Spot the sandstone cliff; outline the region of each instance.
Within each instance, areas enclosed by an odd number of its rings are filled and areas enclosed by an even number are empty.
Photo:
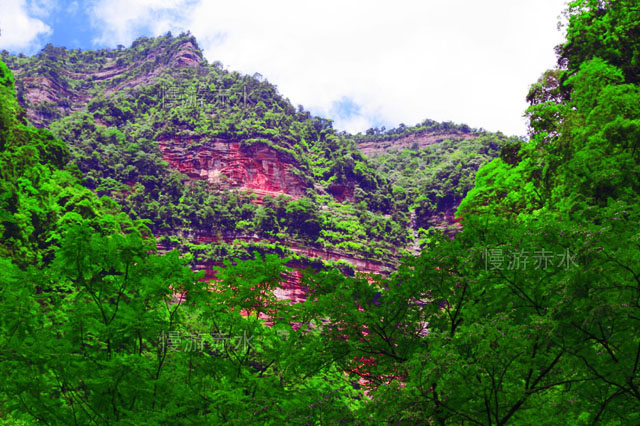
[[[262,143],[254,144],[250,146],[241,143],[220,139],[202,143],[191,140],[178,140],[174,139],[157,141],[165,159],[174,168],[185,174],[191,179],[207,181],[211,184],[230,189],[235,189],[253,192],[261,198],[266,195],[277,196],[283,194],[288,195],[293,198],[302,197],[305,193],[307,186],[300,178],[293,173],[294,167],[294,159]]]
[[[40,60],[36,68],[3,53],[3,59],[14,72],[17,82],[18,97],[27,111],[27,117],[31,123],[38,127],[46,127],[54,120],[75,111],[82,111],[99,93],[108,96],[135,87],[149,85],[169,68],[191,67],[197,69],[203,61],[202,53],[192,37],[178,38],[171,44],[147,48],[143,47],[129,49],[105,51],[103,56],[97,57],[90,51],[68,50],[47,45],[38,56]],[[96,84],[101,90],[95,90]]]

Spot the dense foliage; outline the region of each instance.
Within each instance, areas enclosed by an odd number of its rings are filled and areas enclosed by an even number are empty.
[[[67,147],[48,131],[29,127],[16,100],[11,72],[0,62],[0,204],[0,375],[0,414],[12,424],[227,424],[484,424],[631,425],[640,423],[640,93],[637,77],[639,11],[633,2],[621,0],[576,0],[569,5],[568,41],[559,48],[560,67],[545,73],[529,92],[530,141],[509,141],[493,161],[479,168],[475,183],[458,210],[464,229],[453,238],[432,232],[420,257],[407,258],[390,277],[349,277],[333,269],[304,273],[308,301],[292,305],[277,300],[271,291],[280,286],[290,258],[256,252],[249,260],[226,259],[214,287],[186,267],[193,253],[157,255],[149,229],[106,195],[101,198],[79,183],[83,180],[99,193],[120,194],[123,208],[135,216],[140,205],[129,204],[123,191],[106,186],[124,184],[127,171],[95,164],[95,174],[78,170],[91,156],[68,155],[82,145]],[[284,209],[286,217],[308,220],[311,199],[270,199],[254,209]],[[144,190],[171,191],[172,173],[157,174],[162,183],[135,177]],[[428,166],[430,156],[444,153],[426,151],[397,153],[402,160]],[[108,129],[88,132],[95,137],[131,140],[125,123],[120,134]],[[244,204],[223,198],[211,201],[231,209]],[[154,165],[154,147],[137,150]],[[74,131],[74,117],[56,132]],[[416,188],[426,185],[432,174],[426,170]],[[383,158],[378,165],[385,174],[394,174]],[[331,210],[356,208],[353,204],[338,203]],[[402,166],[393,181],[400,188],[402,184]],[[344,222],[357,213],[344,211]]]
[[[452,216],[467,192],[473,188],[475,175],[479,168],[513,146],[518,146],[522,142],[517,138],[507,138],[500,134],[480,134],[472,138],[448,138],[441,142],[413,149],[388,149],[373,157],[372,161],[377,170],[391,182],[394,196],[401,207],[415,212],[420,226],[426,229],[432,226],[440,227],[447,222],[445,215]]]
[[[358,133],[354,138],[356,142],[375,141],[379,142],[399,140],[414,135],[419,135],[426,132],[450,134],[480,134],[486,132],[482,129],[474,129],[465,124],[458,124],[451,122],[439,122],[429,119],[427,119],[422,122],[414,126],[408,126],[402,123],[396,128],[386,129],[386,127],[378,128],[371,128],[362,133]]]
[[[141,424],[206,422],[217,423],[268,419],[279,422],[298,422],[306,418],[341,417],[348,421],[361,399],[349,391],[349,382],[329,356],[306,358],[305,353],[323,353],[314,335],[291,329],[287,306],[275,302],[269,292],[253,290],[269,282],[269,289],[278,283],[287,260],[271,256],[233,265],[228,263],[215,293],[188,268],[175,250],[161,257],[155,254],[155,240],[144,223],[130,219],[115,202],[106,197],[100,198],[80,184],[78,167],[69,166],[67,148],[48,131],[27,126],[15,97],[12,75],[0,61],[0,111],[2,190],[0,281],[0,367],[3,380],[0,389],[0,414],[10,424],[110,424],[118,422]],[[267,328],[258,316],[241,316],[240,310],[281,309],[275,327]],[[184,292],[186,300],[173,292]]]
[[[258,75],[248,76],[226,71],[217,63],[211,65],[202,60],[194,38],[185,34],[175,38],[169,34],[155,39],[140,38],[131,48],[90,52],[47,47],[38,55],[30,58],[3,56],[23,80],[46,91],[49,86],[37,79],[50,78],[63,87],[71,100],[52,107],[51,114],[37,114],[48,101],[29,100],[24,87],[17,92],[25,107],[70,146],[70,161],[84,173],[84,185],[102,195],[107,195],[121,203],[125,211],[136,218],[149,220],[154,233],[180,238],[190,233],[220,234],[232,240],[238,235],[258,237],[269,243],[297,243],[392,263],[407,252],[403,249],[412,241],[408,211],[398,204],[388,180],[375,171],[348,136],[334,131],[330,120],[313,117],[300,106],[297,110],[277,92],[276,88]],[[267,197],[259,206],[250,194],[236,192],[222,181],[217,185],[192,182],[165,162],[157,141],[167,140],[193,148],[215,140],[241,143],[244,148],[257,144],[267,146],[282,155],[305,187],[306,195],[300,199]],[[178,66],[180,55],[185,49],[200,60],[197,66]],[[343,188],[349,196],[341,203],[329,193],[335,186]],[[90,74],[101,78],[80,78]]]

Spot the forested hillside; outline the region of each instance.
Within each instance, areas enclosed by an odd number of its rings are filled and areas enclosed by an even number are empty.
[[[140,38],[129,49],[91,51],[67,50],[49,45],[34,57],[3,56],[18,77],[17,94],[30,120],[41,126],[47,126],[70,147],[70,162],[83,171],[85,185],[99,195],[107,195],[121,203],[125,212],[136,218],[145,219],[164,247],[178,247],[195,255],[194,264],[214,266],[235,255],[248,257],[253,250],[289,255],[332,264],[337,260],[344,271],[382,272],[397,265],[410,248],[419,249],[419,229],[452,222],[452,213],[471,186],[477,167],[495,157],[505,136],[484,134],[481,143],[462,148],[456,139],[445,139],[456,148],[456,155],[444,150],[429,161],[429,171],[421,164],[411,171],[405,161],[387,161],[408,179],[398,181],[388,168],[380,167],[361,154],[353,137],[333,130],[331,121],[311,115],[300,106],[296,109],[259,75],[249,76],[224,70],[219,63],[209,64],[204,60],[195,39],[186,33],[176,38],[169,34],[155,39]],[[439,124],[431,121],[429,131],[437,130]],[[444,185],[434,184],[440,178]],[[402,134],[392,129],[389,134]]]
[[[567,7],[566,42],[557,49],[559,67],[545,72],[526,94],[530,132],[528,141],[454,125],[425,122],[413,128],[351,136],[334,131],[327,121],[295,108],[258,77],[242,76],[205,63],[190,36],[138,40],[131,49],[85,53],[48,48],[35,58],[4,56],[0,66],[0,349],[0,416],[9,424],[471,424],[634,425],[640,422],[640,8],[633,0],[577,0]],[[201,83],[237,98],[223,107],[205,98],[197,109],[183,104],[163,107],[165,85],[187,81],[197,95]],[[409,222],[431,219],[444,206],[449,213],[462,198],[455,215],[462,226],[453,238],[435,228],[422,233],[422,253],[402,258],[416,231]],[[352,276],[309,257],[315,250],[329,258],[332,251],[389,267],[388,275]],[[296,274],[305,294],[304,303],[290,303],[277,297],[295,265],[314,267]],[[202,263],[224,264],[211,282],[196,267]],[[244,84],[271,93],[244,104]],[[357,150],[364,144],[378,152],[369,158]],[[59,103],[64,89],[69,102]]]
[[[501,133],[490,133],[480,129],[472,129],[465,125],[457,125],[453,123],[440,123],[430,120],[425,121],[411,128],[401,124],[396,130],[370,129],[364,134],[358,134],[355,138],[358,148],[372,160],[373,167],[390,182],[395,200],[401,205],[404,210],[408,209],[413,214],[413,228],[418,229],[422,228],[423,234],[432,227],[452,234],[457,231],[455,212],[463,198],[473,187],[476,173],[480,167],[505,152],[509,152],[514,144],[519,145],[521,140],[515,137],[507,137]]]

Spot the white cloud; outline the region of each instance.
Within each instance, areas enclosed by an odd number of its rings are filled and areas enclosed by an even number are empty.
[[[40,39],[50,34],[52,29],[41,20],[33,16],[43,17],[46,16],[46,11],[43,1],[37,4],[33,3],[28,4],[23,0],[10,0],[7,2],[3,2],[0,18],[0,49],[5,49],[11,51],[22,51],[26,53],[33,53],[41,47]]]
[[[99,0],[92,6],[91,15],[93,25],[100,29],[101,33],[93,42],[97,44],[110,45],[114,47],[119,44],[127,45],[140,36],[156,36],[170,31],[183,30],[182,23],[188,22],[188,18],[183,15],[183,11],[189,11],[190,2],[186,0]]]
[[[53,11],[58,7],[58,0],[29,0],[27,4],[27,9],[30,15],[32,15],[37,18],[44,19],[48,18]]]
[[[103,28],[100,42],[128,44],[139,35],[158,35],[170,30],[176,33],[188,29],[197,37],[209,62],[219,60],[230,68],[249,74],[259,72],[278,87],[280,92],[295,104],[302,104],[314,113],[334,119],[337,128],[357,132],[379,123],[391,127],[403,122],[412,125],[425,119],[448,120],[512,134],[525,134],[525,122],[522,115],[526,107],[525,98],[529,86],[545,69],[555,66],[553,47],[563,39],[555,27],[566,0],[494,0],[487,2],[468,0],[407,0],[395,2],[326,0],[322,2],[305,2],[297,0],[260,1],[116,0],[99,0],[94,9],[97,28]],[[349,115],[339,115],[343,109],[334,106],[344,99],[349,99],[360,107]]]

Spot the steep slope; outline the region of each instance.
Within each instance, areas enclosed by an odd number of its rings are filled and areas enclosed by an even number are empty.
[[[343,259],[355,266],[371,262],[392,267],[411,241],[408,213],[397,206],[388,182],[378,174],[346,135],[335,132],[330,121],[310,115],[279,95],[275,87],[262,79],[223,70],[219,64],[210,65],[203,58],[194,38],[186,34],[174,38],[170,34],[154,39],[140,38],[128,49],[92,51],[70,51],[48,45],[37,57],[3,56],[17,76],[18,95],[30,119],[39,126],[49,125],[54,133],[70,145],[71,160],[85,175],[85,185],[120,202],[126,211],[139,219],[148,219],[157,237],[173,238],[175,244],[187,250],[195,246],[203,253],[198,261],[216,263],[223,255],[234,241],[251,241],[251,247],[232,250],[238,255],[248,255],[254,247],[262,251],[282,251],[289,247],[305,247],[327,259]]]
[[[26,108],[29,121],[40,128],[46,126],[56,119],[86,108],[87,104],[101,94],[108,96],[133,87],[150,84],[169,68],[191,67],[197,69],[203,61],[202,54],[194,39],[185,38],[179,43],[172,43],[170,38],[161,38],[155,39],[141,38],[132,44],[131,49],[105,50],[93,51],[69,50],[49,44],[35,57],[11,56],[6,51],[2,51],[2,58],[15,75],[17,94],[22,106]]]
[[[474,138],[487,132],[481,130],[473,129],[466,125],[459,125],[449,122],[440,123],[432,120],[427,119],[415,126],[409,127],[403,124],[396,128],[387,130],[383,127],[382,129],[372,128],[368,130],[363,134],[356,135],[356,142],[359,149],[367,156],[376,156],[391,150],[398,150],[407,149],[417,150],[450,139],[461,139]]]
[[[8,68],[0,60],[0,338],[2,349],[0,353],[0,414],[3,424],[172,424],[183,422],[198,424],[261,423],[300,424],[311,418],[326,419],[327,412],[342,422],[353,423],[361,396],[349,390],[350,382],[336,361],[325,361],[321,342],[290,326],[294,306],[274,301],[274,297],[255,288],[255,277],[270,284],[266,291],[287,291],[300,280],[301,273],[283,267],[284,261],[273,255],[227,266],[215,292],[186,265],[187,257],[175,252],[158,256],[154,237],[142,222],[131,220],[111,199],[101,199],[81,184],[78,169],[68,166],[69,151],[49,130],[30,126],[16,100],[13,79]],[[258,317],[265,311],[271,313],[275,307],[280,310],[267,327]],[[185,298],[172,297],[174,289],[184,290]],[[262,304],[270,305],[267,309],[250,316]],[[299,345],[312,352],[300,357]],[[288,278],[280,289],[283,275]],[[271,371],[280,375],[275,381]]]
[[[47,126],[70,146],[71,160],[84,174],[86,187],[119,201],[126,212],[139,219],[148,219],[163,248],[176,247],[199,254],[194,262],[213,267],[232,254],[246,258],[255,248],[262,252],[306,252],[330,262],[338,261],[346,271],[380,272],[397,264],[401,256],[420,250],[418,230],[453,225],[455,208],[472,185],[476,169],[493,157],[507,138],[464,126],[426,120],[419,125],[352,136],[334,131],[330,120],[314,117],[278,94],[276,88],[260,77],[225,71],[219,63],[207,64],[192,35],[137,39],[129,49],[90,51],[67,50],[49,45],[34,57],[11,56],[4,52],[3,57],[16,74],[18,96],[30,120],[39,126]]]
[[[412,228],[416,233],[420,228],[427,230],[433,227],[451,234],[458,232],[461,224],[456,220],[456,210],[468,191],[473,188],[476,173],[480,167],[499,156],[503,147],[521,143],[520,139],[469,127],[448,122],[440,123],[428,119],[412,127],[402,126],[392,130],[370,129],[364,134],[358,134],[355,138],[358,148],[369,157],[377,171],[391,183],[394,196],[401,206],[411,212]],[[413,251],[417,252],[419,247],[414,247]]]
[[[230,143],[222,139],[216,139],[200,145],[191,146],[189,142],[185,144],[173,140],[159,141],[159,146],[165,159],[171,167],[195,180],[202,179],[213,185],[218,184],[227,189],[236,188],[240,190],[255,193],[262,198],[266,195],[276,196],[285,194],[295,198],[299,198],[305,195],[306,187],[305,182],[289,170],[295,165],[295,160],[286,154],[277,151],[262,142],[247,146],[238,142]]]
[[[154,256],[154,239],[107,198],[100,199],[78,183],[81,176],[68,162],[67,148],[44,129],[30,128],[15,100],[11,75],[0,61],[0,367],[0,412],[8,424],[390,424],[541,424],[640,424],[640,97],[640,13],[633,0],[578,0],[568,5],[568,40],[557,49],[561,66],[546,73],[529,91],[530,142],[508,141],[495,159],[478,170],[475,186],[460,205],[465,228],[453,238],[437,234],[419,257],[409,257],[388,277],[347,277],[335,269],[307,275],[288,271],[281,256],[269,255],[248,261],[225,262],[214,291],[184,264],[189,256]],[[94,166],[85,184],[127,201],[126,207],[154,218],[154,229],[190,232],[207,220],[218,233],[199,240],[190,235],[184,239],[202,242],[192,253],[229,258],[241,244],[203,244],[226,238],[219,223],[243,217],[229,233],[258,229],[306,241],[325,226],[323,212],[313,210],[318,202],[350,232],[362,218],[386,208],[335,202],[329,194],[292,199],[244,193],[218,188],[216,183],[171,172],[156,142],[170,139],[138,137],[126,120],[119,130],[95,123],[94,115],[105,124],[116,118],[104,108],[128,106],[114,102],[57,124],[59,133],[79,136],[72,156],[80,167]],[[302,279],[310,303],[280,303],[274,296],[285,273],[292,288]],[[460,142],[446,140],[405,156],[419,166],[435,147],[455,148]],[[322,172],[309,178],[318,194],[332,184],[348,188],[349,180],[316,183]],[[185,289],[185,303],[171,305],[169,286]],[[196,139],[188,126],[191,145],[211,143]],[[171,199],[183,197],[175,212]],[[170,244],[181,242],[175,236],[163,238]],[[269,314],[271,328],[259,319]],[[157,205],[145,200],[147,190]],[[358,198],[361,180],[352,194]]]

